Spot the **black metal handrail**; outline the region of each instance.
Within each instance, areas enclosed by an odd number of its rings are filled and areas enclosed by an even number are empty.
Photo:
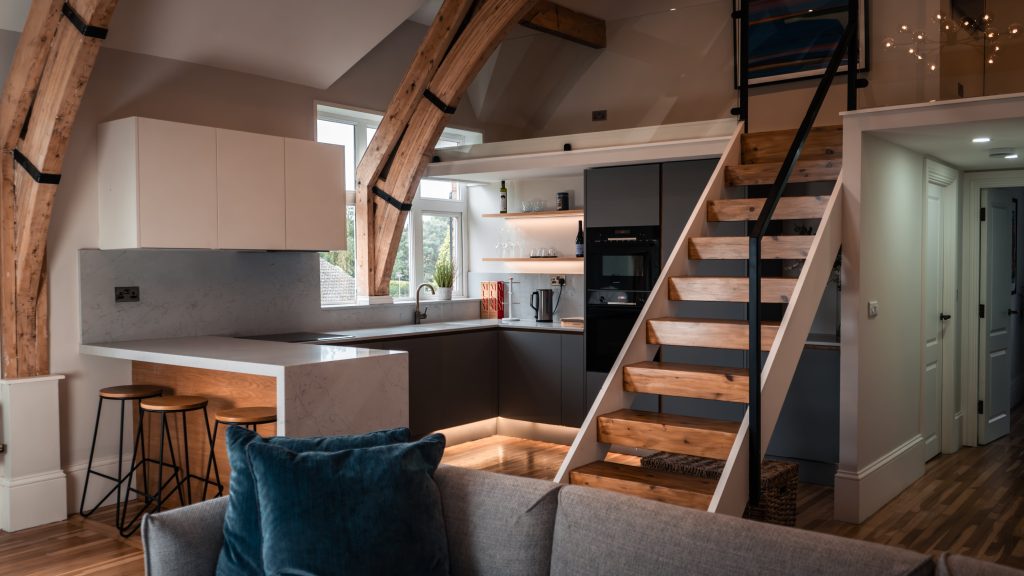
[[[848,22],[841,39],[832,56],[812,100],[757,220],[749,232],[749,254],[748,267],[749,289],[748,312],[749,337],[748,360],[749,394],[748,446],[749,462],[749,503],[755,505],[759,502],[761,487],[761,355],[761,291],[762,269],[761,255],[762,241],[775,210],[787,186],[829,90],[837,74],[844,56],[848,53],[847,109],[855,110],[857,106],[857,66],[859,59],[858,0],[849,0]],[[740,118],[748,121],[749,83],[748,41],[749,37],[749,0],[742,0],[740,12]]]

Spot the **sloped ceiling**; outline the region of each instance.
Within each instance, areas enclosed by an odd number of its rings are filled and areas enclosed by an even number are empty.
[[[262,76],[318,88],[326,88],[339,78],[398,26],[422,6],[423,0],[126,0],[119,2],[105,46],[118,49]],[[20,31],[31,0],[1,0],[0,5],[0,27]]]

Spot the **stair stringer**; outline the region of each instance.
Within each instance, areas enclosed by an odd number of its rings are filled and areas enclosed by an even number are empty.
[[[768,447],[808,335],[841,245],[843,175],[840,173],[788,306],[762,371],[761,386],[761,417],[762,459]],[[708,511],[738,516],[743,514],[748,498],[748,469],[749,409],[743,420]]]
[[[592,462],[603,460],[611,445],[598,442],[597,424],[599,415],[630,407],[636,394],[623,390],[623,366],[653,359],[660,346],[648,344],[646,326],[648,319],[670,316],[669,278],[689,275],[690,263],[688,256],[689,238],[709,235],[709,229],[706,215],[709,201],[727,198],[726,166],[741,163],[743,125],[742,121],[737,126],[706,187],[677,242],[624,346],[596,398],[555,478],[555,482],[568,483],[571,470]]]

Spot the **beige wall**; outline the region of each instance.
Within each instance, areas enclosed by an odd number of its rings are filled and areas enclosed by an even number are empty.
[[[996,58],[996,63],[991,65],[985,63],[985,47],[978,39],[968,44],[947,45],[942,48],[942,70],[941,78],[943,99],[957,98],[958,84],[962,85],[966,97],[1015,93],[1024,91],[1024,32],[1015,41],[1009,41],[1006,32],[1009,25],[1014,23],[1024,25],[1024,4],[1018,0],[986,0],[987,11],[994,16],[993,27],[1003,36],[998,42],[1001,48]],[[961,31],[957,37],[966,41],[967,35]]]

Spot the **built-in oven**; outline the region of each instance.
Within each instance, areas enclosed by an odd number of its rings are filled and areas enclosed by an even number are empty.
[[[659,244],[660,226],[643,226],[619,228],[587,228],[586,273],[587,290],[651,291],[660,271],[660,253]]]
[[[587,295],[586,312],[586,358],[587,370],[593,372],[609,372],[635,323],[661,271],[660,229],[657,225],[636,227],[592,228],[587,229],[586,274]]]

